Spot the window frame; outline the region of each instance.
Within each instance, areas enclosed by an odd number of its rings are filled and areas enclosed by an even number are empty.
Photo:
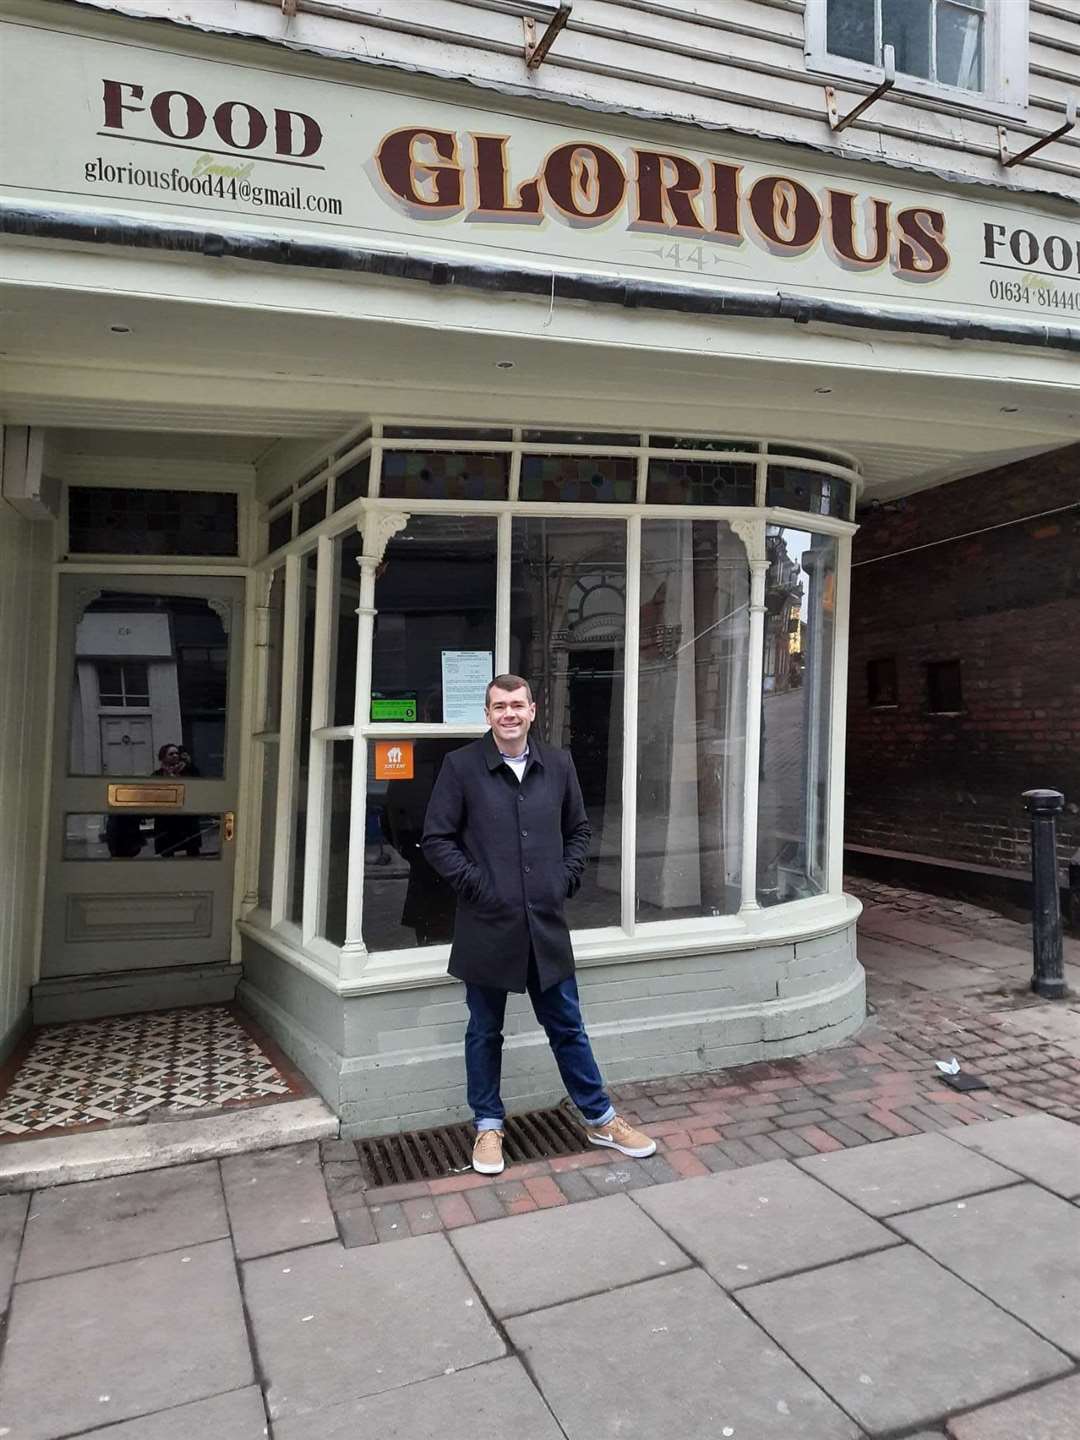
[[[627,593],[623,713],[626,756],[636,752],[642,525],[646,519],[727,521],[743,542],[751,575],[751,636],[747,675],[747,733],[744,778],[743,903],[733,916],[636,921],[635,864],[622,865],[621,924],[572,931],[579,960],[591,950],[610,959],[718,948],[726,926],[744,937],[758,906],[756,898],[757,786],[758,742],[753,717],[760,714],[764,646],[753,639],[753,627],[763,622],[766,527],[773,524],[837,538],[836,633],[829,673],[834,716],[823,742],[830,748],[824,888],[821,894],[789,901],[763,913],[817,913],[823,903],[842,898],[843,730],[838,696],[846,692],[846,643],[853,517],[862,481],[857,461],[831,447],[817,446],[818,459],[802,445],[755,439],[723,453],[723,460],[750,462],[755,468],[754,503],[739,506],[645,503],[650,458],[716,460],[708,445],[723,436],[689,436],[679,448],[652,448],[649,433],[627,433],[626,445],[524,441],[522,426],[508,427],[513,439],[501,442],[454,439],[455,425],[442,426],[444,439],[384,437],[385,427],[419,422],[387,417],[344,444],[264,509],[259,532],[265,537],[268,519],[330,478],[325,520],[255,562],[259,583],[268,587],[274,570],[285,567],[280,725],[276,734],[251,732],[255,746],[278,741],[273,893],[269,907],[247,908],[239,924],[268,946],[342,993],[406,984],[445,970],[448,944],[368,952],[363,941],[363,884],[350,881],[345,943],[337,945],[325,937],[327,839],[326,747],[340,740],[353,741],[353,797],[350,852],[363,847],[364,807],[356,797],[366,794],[368,745],[378,739],[404,738],[402,724],[369,720],[375,575],[382,556],[377,536],[387,539],[408,516],[427,514],[493,516],[497,521],[495,674],[510,663],[511,521],[520,515],[622,521],[626,526]],[[499,500],[397,499],[379,494],[384,449],[419,449],[510,453],[508,498]],[[638,467],[635,502],[519,501],[518,497],[523,455],[560,453],[633,456]],[[287,915],[295,822],[292,800],[299,740],[299,592],[306,556],[318,554],[305,855],[303,918],[298,924]],[[354,722],[335,725],[327,708],[336,604],[334,558],[336,537],[359,529],[366,540],[357,562],[361,573]],[[851,487],[848,511],[841,517],[765,505],[769,465],[795,465],[846,481]],[[334,478],[366,454],[370,459],[368,493],[333,510]],[[622,853],[636,856],[637,766],[627,763],[623,773]],[[487,726],[438,723],[408,724],[409,738],[477,738]],[[264,645],[258,653],[257,692],[265,703],[269,655]],[[261,793],[255,790],[249,822],[252,835],[259,834]]]
[[[1029,6],[1022,0],[987,0],[984,25],[984,90],[973,91],[897,71],[895,85],[888,98],[915,97],[947,104],[948,108],[972,110],[1022,121],[1028,112],[1029,40]],[[872,65],[829,52],[827,42],[828,0],[806,0],[804,53],[806,69],[829,79],[853,79],[875,87],[884,78],[881,64]],[[867,124],[874,124],[872,111]]]

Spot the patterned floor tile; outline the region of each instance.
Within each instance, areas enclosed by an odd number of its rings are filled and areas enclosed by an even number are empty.
[[[100,1125],[138,1118],[160,1109],[175,1114],[239,1104],[266,1103],[296,1094],[298,1088],[225,1006],[210,1006],[111,1018],[41,1028],[32,1038],[30,1048],[0,1099],[0,1136],[24,1136],[77,1126]]]

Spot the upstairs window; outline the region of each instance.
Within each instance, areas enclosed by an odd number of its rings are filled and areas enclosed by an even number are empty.
[[[880,80],[885,46],[892,45],[896,57],[896,92],[921,93],[962,104],[1007,111],[1021,109],[1026,101],[1027,5],[1023,0],[806,0],[806,49],[808,67],[838,77],[848,76],[869,82]]]
[[[961,662],[957,659],[929,662],[926,667],[927,679],[927,708],[931,714],[960,714],[963,710],[962,676]]]

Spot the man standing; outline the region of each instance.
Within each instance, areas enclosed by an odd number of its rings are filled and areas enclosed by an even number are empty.
[[[465,982],[469,1019],[465,1042],[467,1094],[477,1125],[472,1167],[482,1175],[502,1172],[505,1111],[500,1094],[503,1024],[508,992],[528,992],[537,1018],[545,1030],[567,1091],[585,1120],[589,1142],[638,1158],[655,1153],[655,1142],[616,1115],[605,1090],[582,1020],[564,903],[578,889],[588,853],[590,830],[572,757],[529,736],[537,711],[527,679],[502,674],[487,686],[484,715],[491,729],[484,737],[447,755],[427,807],[422,844],[425,858],[456,892],[457,904],[449,973]]]

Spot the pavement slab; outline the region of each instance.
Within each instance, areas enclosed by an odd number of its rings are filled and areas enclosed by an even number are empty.
[[[835,1152],[796,1161],[798,1167],[869,1214],[880,1218],[1020,1182],[1020,1176],[972,1151],[957,1145],[940,1133],[929,1133],[883,1142],[870,1147]]]
[[[533,1310],[684,1268],[691,1261],[626,1195],[615,1194],[592,1203],[525,1214],[453,1232],[450,1240],[494,1314],[500,1318]]]
[[[0,1383],[0,1415],[15,1440],[51,1440],[251,1385],[254,1379],[234,1259],[228,1241],[216,1242],[17,1285],[12,1304]]]
[[[1080,1126],[1050,1115],[1027,1115],[998,1121],[984,1122],[947,1130],[949,1138],[1021,1174],[1038,1184],[1068,1199],[1080,1198]]]
[[[316,1142],[232,1157],[220,1162],[237,1257],[242,1260],[337,1239],[337,1229],[327,1196]]]
[[[704,1273],[693,1269],[507,1321],[507,1330],[569,1440],[611,1440],[626,1436],[735,1437],[746,1440],[857,1440],[859,1433],[854,1423],[771,1342]],[[597,1357],[618,1356],[614,1376]]]
[[[1040,1381],[1056,1377],[1073,1368],[1068,1358],[920,1252],[906,1246],[742,1291],[739,1302],[806,1372],[873,1436],[934,1423],[953,1411],[973,1407]]]
[[[245,1263],[244,1288],[272,1421],[291,1418],[504,1356],[505,1347],[444,1235],[411,1238],[394,1245],[346,1249],[337,1245],[321,1245]]]
[[[22,1242],[25,1222],[30,1196],[23,1194],[0,1196],[0,1312],[6,1309]]]
[[[375,1440],[425,1440],[425,1436],[446,1440],[477,1440],[477,1436],[500,1440],[511,1435],[514,1440],[563,1440],[563,1433],[517,1359],[506,1358],[448,1375],[443,1375],[383,1394],[347,1403],[275,1424],[274,1440],[356,1440],[365,1436]]]
[[[208,1440],[266,1440],[268,1429],[261,1391],[256,1384],[246,1388],[174,1408],[90,1432],[86,1439],[113,1440],[191,1440],[201,1435]]]
[[[1060,1348],[1080,1359],[1080,1208],[1033,1185],[1024,1184],[896,1218],[895,1228],[944,1266]]]
[[[894,1234],[785,1161],[774,1161],[686,1181],[635,1196],[638,1204],[726,1289],[731,1290],[898,1243]]]
[[[1080,1428],[1080,1375],[1074,1375],[1013,1398],[949,1420],[945,1431],[951,1440],[1075,1440]]]
[[[33,1194],[17,1274],[19,1283],[212,1241],[229,1236],[228,1222],[216,1162],[202,1163],[48,1189]]]

